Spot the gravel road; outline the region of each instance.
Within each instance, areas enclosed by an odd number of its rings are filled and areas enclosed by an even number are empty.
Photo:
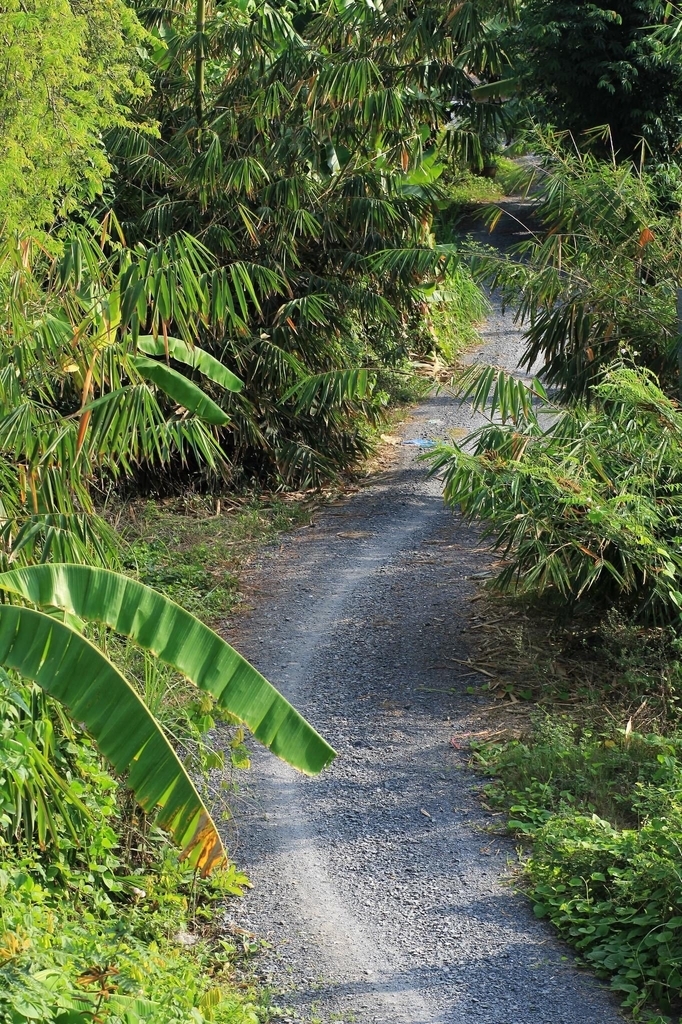
[[[397,447],[393,465],[359,492],[318,513],[314,526],[286,535],[278,548],[266,552],[246,583],[255,611],[232,620],[225,633],[309,718],[340,752],[321,779],[306,780],[267,753],[255,750],[229,835],[232,856],[247,870],[255,887],[232,912],[233,923],[268,939],[273,947],[258,962],[288,1020],[384,1024],[614,1024],[622,1020],[615,1000],[596,980],[575,968],[572,955],[508,881],[515,856],[513,843],[488,831],[492,820],[476,798],[480,779],[467,766],[466,739],[489,696],[466,691],[482,680],[458,663],[470,655],[471,576],[485,570],[488,558],[475,531],[443,507],[439,484],[417,460],[418,447],[406,443]],[[442,394],[423,402],[399,431],[405,441],[444,438],[473,424],[470,412]],[[509,318],[495,308],[483,333],[484,345],[473,357],[514,368],[520,339]]]

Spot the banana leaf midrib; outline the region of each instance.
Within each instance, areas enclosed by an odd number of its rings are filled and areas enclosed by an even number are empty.
[[[108,570],[70,564],[27,567],[0,574],[0,588],[19,595],[37,605],[50,605],[65,609],[87,620],[99,621],[151,651],[160,659],[184,674],[200,688],[212,694],[219,705],[243,722],[263,744],[296,768],[308,774],[317,774],[334,758],[335,752],[317,732],[256,669],[207,626],[172,601],[143,584]]]
[[[120,775],[127,772],[129,784],[142,808],[149,813],[158,808],[158,824],[169,830],[191,863],[207,872],[227,860],[218,832],[194,785],[161,727],[129,682],[95,645],[66,624],[43,612],[18,605],[0,605],[0,664],[15,670],[33,681],[68,708],[75,720],[82,722],[93,737],[102,753]]]

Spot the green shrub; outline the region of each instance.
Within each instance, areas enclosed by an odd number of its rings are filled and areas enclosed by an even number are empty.
[[[499,590],[553,596],[564,606],[590,601],[602,609],[617,601],[637,615],[664,621],[678,618],[682,601],[679,578],[682,574],[682,414],[677,404],[665,396],[651,372],[614,364],[595,390],[597,404],[589,408],[579,404],[563,411],[551,404],[539,382],[530,386],[493,368],[473,367],[460,378],[459,391],[474,398],[474,406],[500,416],[503,421],[482,428],[459,443],[440,447],[429,457],[445,479],[444,499],[473,520],[481,520],[503,559],[493,583]]]
[[[527,368],[542,366],[543,381],[560,388],[566,398],[586,395],[612,361],[624,357],[663,376],[666,384],[676,383],[676,290],[678,283],[677,256],[679,244],[679,192],[674,173],[641,173],[630,163],[616,165],[575,150],[572,138],[546,131],[532,138],[538,162],[528,174],[536,202],[528,238],[501,254],[497,249],[480,249],[473,261],[476,278],[499,290],[504,302],[515,310],[524,330],[525,346],[521,363]],[[502,214],[491,211],[491,224]]]
[[[495,180],[505,196],[514,196],[525,191],[528,176],[528,172],[525,167],[514,160],[504,156],[498,156],[496,159],[496,171]]]
[[[586,729],[567,719],[558,722],[547,719],[539,723],[534,739],[481,750],[477,755],[485,770],[497,776],[487,790],[487,800],[509,812],[509,828],[531,840],[533,852],[522,868],[537,917],[548,917],[586,962],[601,975],[610,977],[613,988],[623,995],[625,1005],[636,1011],[638,1018],[663,1020],[656,1011],[679,1011],[682,986],[682,800],[682,737],[641,736],[624,730],[619,734]]]
[[[430,302],[429,310],[435,349],[447,362],[453,362],[462,351],[479,341],[479,336],[475,326],[483,321],[490,308],[487,299],[464,265],[460,265],[449,274],[444,284],[435,290]]]

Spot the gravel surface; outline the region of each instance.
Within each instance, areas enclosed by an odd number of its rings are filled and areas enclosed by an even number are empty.
[[[268,939],[273,949],[260,958],[260,970],[276,992],[286,1020],[402,1024],[611,1024],[622,1020],[614,999],[597,981],[574,966],[571,954],[508,880],[516,856],[512,842],[487,830],[494,821],[477,800],[480,779],[467,767],[466,738],[490,698],[467,690],[482,680],[458,663],[476,651],[468,627],[474,575],[485,570],[489,558],[475,531],[443,507],[438,481],[429,477],[414,445],[402,444],[392,467],[356,494],[318,513],[314,526],[285,536],[277,549],[266,552],[246,585],[256,610],[231,622],[225,633],[317,727],[340,752],[320,779],[305,779],[267,753],[256,749],[229,834],[231,853],[249,874],[255,887],[234,910],[233,923]],[[472,425],[471,413],[442,394],[426,400],[400,429],[404,441],[443,438]],[[484,332],[485,345],[473,357],[514,368],[520,341],[510,319],[496,307]]]

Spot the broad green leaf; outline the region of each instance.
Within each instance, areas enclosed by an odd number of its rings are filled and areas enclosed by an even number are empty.
[[[436,150],[424,155],[422,159],[416,168],[405,175],[405,180],[407,184],[416,185],[423,185],[432,184],[442,175],[447,165],[439,160]]]
[[[32,680],[67,707],[75,720],[82,722],[92,735],[102,753],[119,773],[127,772],[129,784],[141,806],[149,813],[159,807],[158,823],[169,830],[190,862],[205,874],[226,862],[225,852],[217,830],[199,795],[160,726],[127,680],[99,649],[64,623],[39,611],[20,606],[4,604],[0,609],[0,664]]]
[[[219,705],[240,719],[267,748],[296,768],[308,774],[317,774],[334,758],[335,752],[313,728],[263,676],[217,634],[189,613],[158,592],[134,580],[109,570],[79,565],[53,563],[27,567],[0,574],[0,589],[17,594],[36,605],[62,608],[88,621],[99,621],[131,639],[182,673],[199,687],[213,695]]]
[[[230,391],[235,392],[240,392],[243,386],[243,381],[209,353],[197,346],[191,346],[182,340],[174,337],[167,337],[168,351],[170,357],[200,371],[206,377]],[[144,353],[150,356],[165,356],[165,346],[163,336],[140,336],[137,341],[137,347]]]
[[[519,76],[512,76],[478,86],[472,90],[471,94],[473,99],[477,102],[486,102],[492,100],[502,100],[508,98],[521,89],[521,80]]]
[[[181,406],[203,420],[214,425],[224,425],[230,421],[228,415],[196,385],[181,374],[158,361],[140,355],[132,357],[132,363],[144,379],[151,381]]]

